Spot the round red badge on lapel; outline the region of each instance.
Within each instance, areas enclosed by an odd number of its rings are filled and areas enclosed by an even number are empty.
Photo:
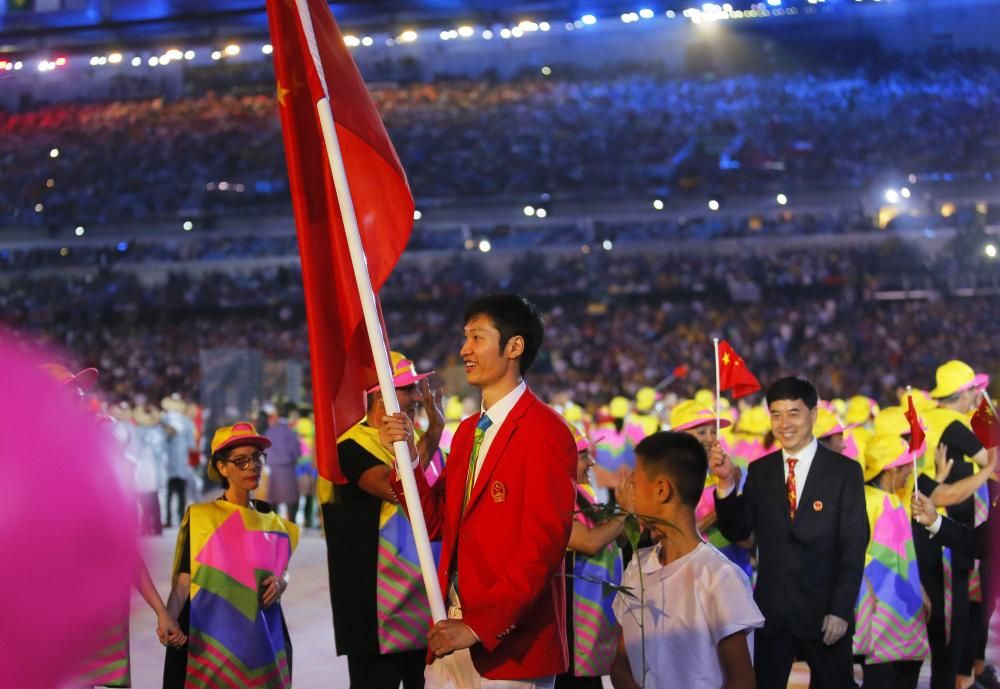
[[[503,483],[496,481],[491,485],[491,495],[494,502],[498,503],[506,501],[506,489]]]
[[[813,507],[814,511],[818,512],[822,511],[824,506],[822,501],[817,500],[813,503]]]

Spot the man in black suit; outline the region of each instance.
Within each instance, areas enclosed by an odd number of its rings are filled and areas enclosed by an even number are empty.
[[[811,670],[810,689],[854,689],[852,660],[852,633],[855,606],[861,583],[869,533],[861,465],[818,444],[812,433],[819,395],[813,385],[802,378],[786,377],[774,383],[766,394],[773,434],[783,448],[750,464],[742,494],[736,494],[737,471],[729,457],[717,449],[712,456],[711,471],[718,479],[715,501],[719,528],[724,536],[735,543],[754,536],[760,565],[754,597],[765,618],[765,627],[757,633],[754,657],[757,689],[785,689],[794,659],[806,660]]]

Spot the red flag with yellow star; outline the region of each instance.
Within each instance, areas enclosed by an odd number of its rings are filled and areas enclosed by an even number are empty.
[[[327,479],[343,484],[336,453],[336,439],[365,416],[365,390],[376,383],[376,375],[335,186],[316,104],[329,99],[373,289],[377,295],[404,250],[412,229],[414,204],[404,172],[379,115],[325,0],[266,0],[286,158],[300,253],[309,333],[316,432],[317,470]]]
[[[757,379],[747,367],[743,359],[737,355],[727,341],[723,340],[719,344],[718,355],[719,359],[717,363],[720,376],[720,391],[732,390],[732,398],[737,399],[761,390],[761,385]]]
[[[981,401],[980,405],[978,409],[971,419],[972,430],[986,449],[1000,446],[1000,422],[991,406],[985,397]]]
[[[919,452],[924,446],[926,435],[924,429],[914,405],[912,396],[907,396],[908,407],[904,414],[910,429],[909,448],[910,452]]]

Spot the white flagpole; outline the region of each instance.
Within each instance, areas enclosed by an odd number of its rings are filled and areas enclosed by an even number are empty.
[[[914,495],[918,492],[917,481],[919,476],[918,459],[916,452],[911,452],[913,480],[913,491]],[[908,413],[909,407],[912,403],[912,386],[907,384],[906,388],[908,401],[907,404],[907,409],[903,412]],[[861,459],[863,462],[863,456]]]
[[[715,409],[717,433],[717,439],[721,433],[721,385],[719,359],[719,338],[713,338],[715,361],[715,379],[716,383],[715,396]]]
[[[389,358],[383,338],[383,334],[351,194],[348,179],[328,96],[315,103],[334,182],[369,339],[387,414],[394,414],[400,411]],[[402,483],[410,520],[417,548],[418,557],[433,620],[437,622],[446,619],[446,612],[437,574],[407,443],[399,440],[394,446],[397,471]],[[320,59],[310,12],[306,0],[296,0],[299,16],[315,67],[325,90],[327,86]]]

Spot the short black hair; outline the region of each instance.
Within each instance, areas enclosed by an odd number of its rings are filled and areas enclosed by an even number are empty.
[[[500,332],[500,351],[502,352],[512,337],[521,336],[524,340],[524,351],[519,360],[520,373],[525,374],[534,362],[544,338],[544,327],[541,315],[537,308],[523,297],[513,294],[492,294],[478,299],[468,306],[464,315],[464,324],[468,324],[473,318],[483,315],[488,318],[492,326]]]
[[[813,384],[804,378],[795,376],[789,376],[780,379],[771,385],[767,392],[766,401],[769,408],[777,401],[787,401],[802,400],[809,410],[816,409],[819,399],[817,390]]]
[[[708,467],[708,457],[702,443],[690,433],[670,431],[659,431],[645,438],[636,446],[635,453],[646,471],[652,475],[665,474],[672,479],[684,504],[692,508],[696,508],[704,490]]]

